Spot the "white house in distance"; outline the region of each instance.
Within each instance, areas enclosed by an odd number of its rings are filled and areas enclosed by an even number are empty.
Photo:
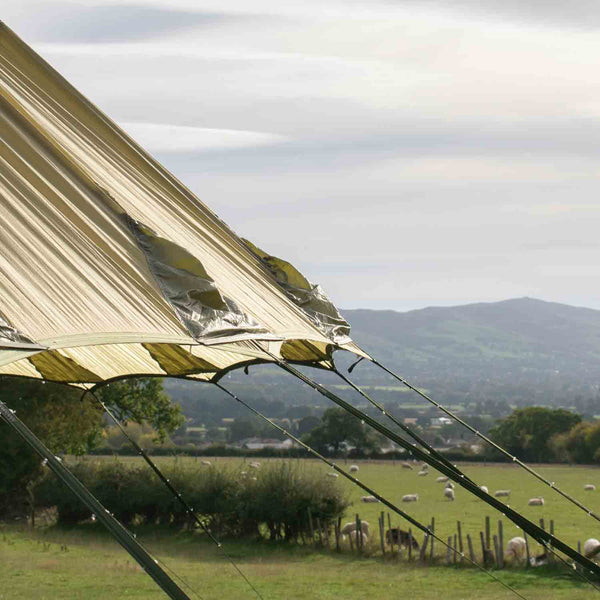
[[[260,450],[266,448],[281,450],[286,450],[291,448],[296,444],[290,439],[280,440],[267,438],[251,437],[239,441],[236,445],[249,450]]]
[[[433,427],[442,427],[447,425],[451,425],[453,421],[450,418],[441,416],[443,417],[439,417],[431,418],[430,421],[430,425]]]

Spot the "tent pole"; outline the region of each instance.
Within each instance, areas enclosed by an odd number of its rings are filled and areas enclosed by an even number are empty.
[[[47,465],[54,473],[90,510],[103,524],[113,536],[153,579],[172,600],[191,600],[136,540],[128,530],[116,519],[109,512],[45,445],[16,415],[4,402],[0,401],[0,418],[5,422],[34,450],[47,461]]]
[[[600,567],[551,534],[542,529],[513,509],[486,493],[476,484],[458,470],[449,468],[427,452],[416,446],[410,444],[388,428],[342,399],[322,385],[314,381],[285,361],[266,351],[282,369],[293,375],[329,399],[342,408],[367,424],[390,440],[410,451],[424,461],[497,510],[530,535],[543,546],[550,551],[559,550],[597,578],[600,578]]]

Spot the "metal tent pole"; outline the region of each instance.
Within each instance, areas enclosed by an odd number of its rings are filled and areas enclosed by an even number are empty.
[[[16,431],[35,451],[47,461],[47,465],[62,482],[78,497],[103,524],[113,536],[153,579],[172,600],[191,600],[136,540],[130,532],[116,519],[109,512],[45,445],[16,415],[5,403],[0,401],[0,418]]]

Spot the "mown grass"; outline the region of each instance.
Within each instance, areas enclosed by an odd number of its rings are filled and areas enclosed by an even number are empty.
[[[490,600],[501,600],[517,597],[484,574],[467,568],[400,563],[373,558],[363,558],[278,544],[243,542],[227,542],[226,549],[266,600],[288,599],[359,600],[380,596],[388,598],[409,596],[421,600],[433,600],[443,595],[445,600],[458,600],[484,596]],[[120,547],[97,528],[80,528],[66,532],[51,528],[43,531],[31,532],[9,529],[0,534],[0,600],[65,600],[100,600],[118,598],[158,599],[166,597]],[[156,532],[137,536],[160,560],[181,577],[205,600],[256,597],[243,580],[213,546],[189,535],[171,536]],[[592,589],[554,569],[521,571],[507,569],[497,573],[502,580],[516,589],[527,599],[577,600],[589,597]]]

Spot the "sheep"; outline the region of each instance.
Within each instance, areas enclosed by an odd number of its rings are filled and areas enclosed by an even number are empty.
[[[359,466],[354,464],[350,466],[349,471],[351,473],[357,473],[359,470]]]
[[[334,472],[331,472],[327,473],[327,476],[334,478],[338,478],[339,476],[339,474]]]
[[[444,491],[444,496],[450,500],[453,501],[455,500],[455,496],[454,489],[450,488],[445,488]]]
[[[341,535],[349,535],[353,534],[356,530],[356,523],[354,520],[353,522],[349,522],[345,524],[341,530]],[[360,523],[361,523],[361,530],[363,535],[368,537],[369,533],[369,523],[363,519]]]
[[[211,466],[211,462],[207,460],[202,460],[201,463],[202,465],[207,466]]]
[[[254,469],[258,469],[260,467],[260,463],[258,462],[252,462],[249,464],[249,468]]]
[[[372,495],[370,496],[363,496],[361,499],[362,502],[367,503],[376,503],[380,501]]]
[[[423,471],[422,470],[417,473],[418,476],[426,476],[430,473],[427,470]]]
[[[257,481],[257,477],[251,477],[250,480],[255,481]]]
[[[398,528],[393,528],[387,530],[385,534],[385,540],[387,544],[391,546],[394,544],[398,545],[400,548],[401,546],[408,547],[410,543],[410,545],[414,550],[419,550],[419,545],[416,539],[411,535],[409,533]]]
[[[520,560],[524,558],[526,553],[526,542],[524,538],[516,536],[509,540],[506,546],[505,555],[504,553],[505,558],[511,558],[516,560]]]
[[[419,497],[418,494],[407,494],[402,497],[402,502],[414,502],[418,501]]]
[[[480,485],[480,490],[481,490],[487,494],[489,494],[489,491],[487,486],[483,485],[481,487]]]
[[[536,497],[538,498],[533,498],[529,499],[528,504],[530,506],[543,506],[544,504],[544,498],[540,497]]]
[[[444,476],[441,476],[436,478],[436,482],[440,483],[444,483],[448,481],[448,477]]]
[[[596,557],[599,552],[600,554],[600,541],[594,538],[590,538],[584,542],[583,553],[586,558],[592,558]]]
[[[246,471],[241,471],[240,474],[241,477],[243,478],[247,477],[248,472]]]
[[[596,490],[596,486],[593,484],[585,484],[584,486],[584,490],[587,491],[594,491]]]
[[[533,567],[537,567],[545,565],[548,563],[548,556],[546,552],[544,551],[543,553],[536,556],[534,556],[530,557],[530,565]]]
[[[403,469],[413,470],[413,466],[406,462],[403,462],[401,465]]]
[[[497,490],[494,492],[494,496],[497,497],[509,497],[511,492],[511,490]]]
[[[428,470],[429,466],[428,463],[422,463],[420,469],[421,470],[423,471]]]
[[[447,482],[445,488],[448,489],[452,489],[452,491],[455,487],[455,486],[451,481]]]

